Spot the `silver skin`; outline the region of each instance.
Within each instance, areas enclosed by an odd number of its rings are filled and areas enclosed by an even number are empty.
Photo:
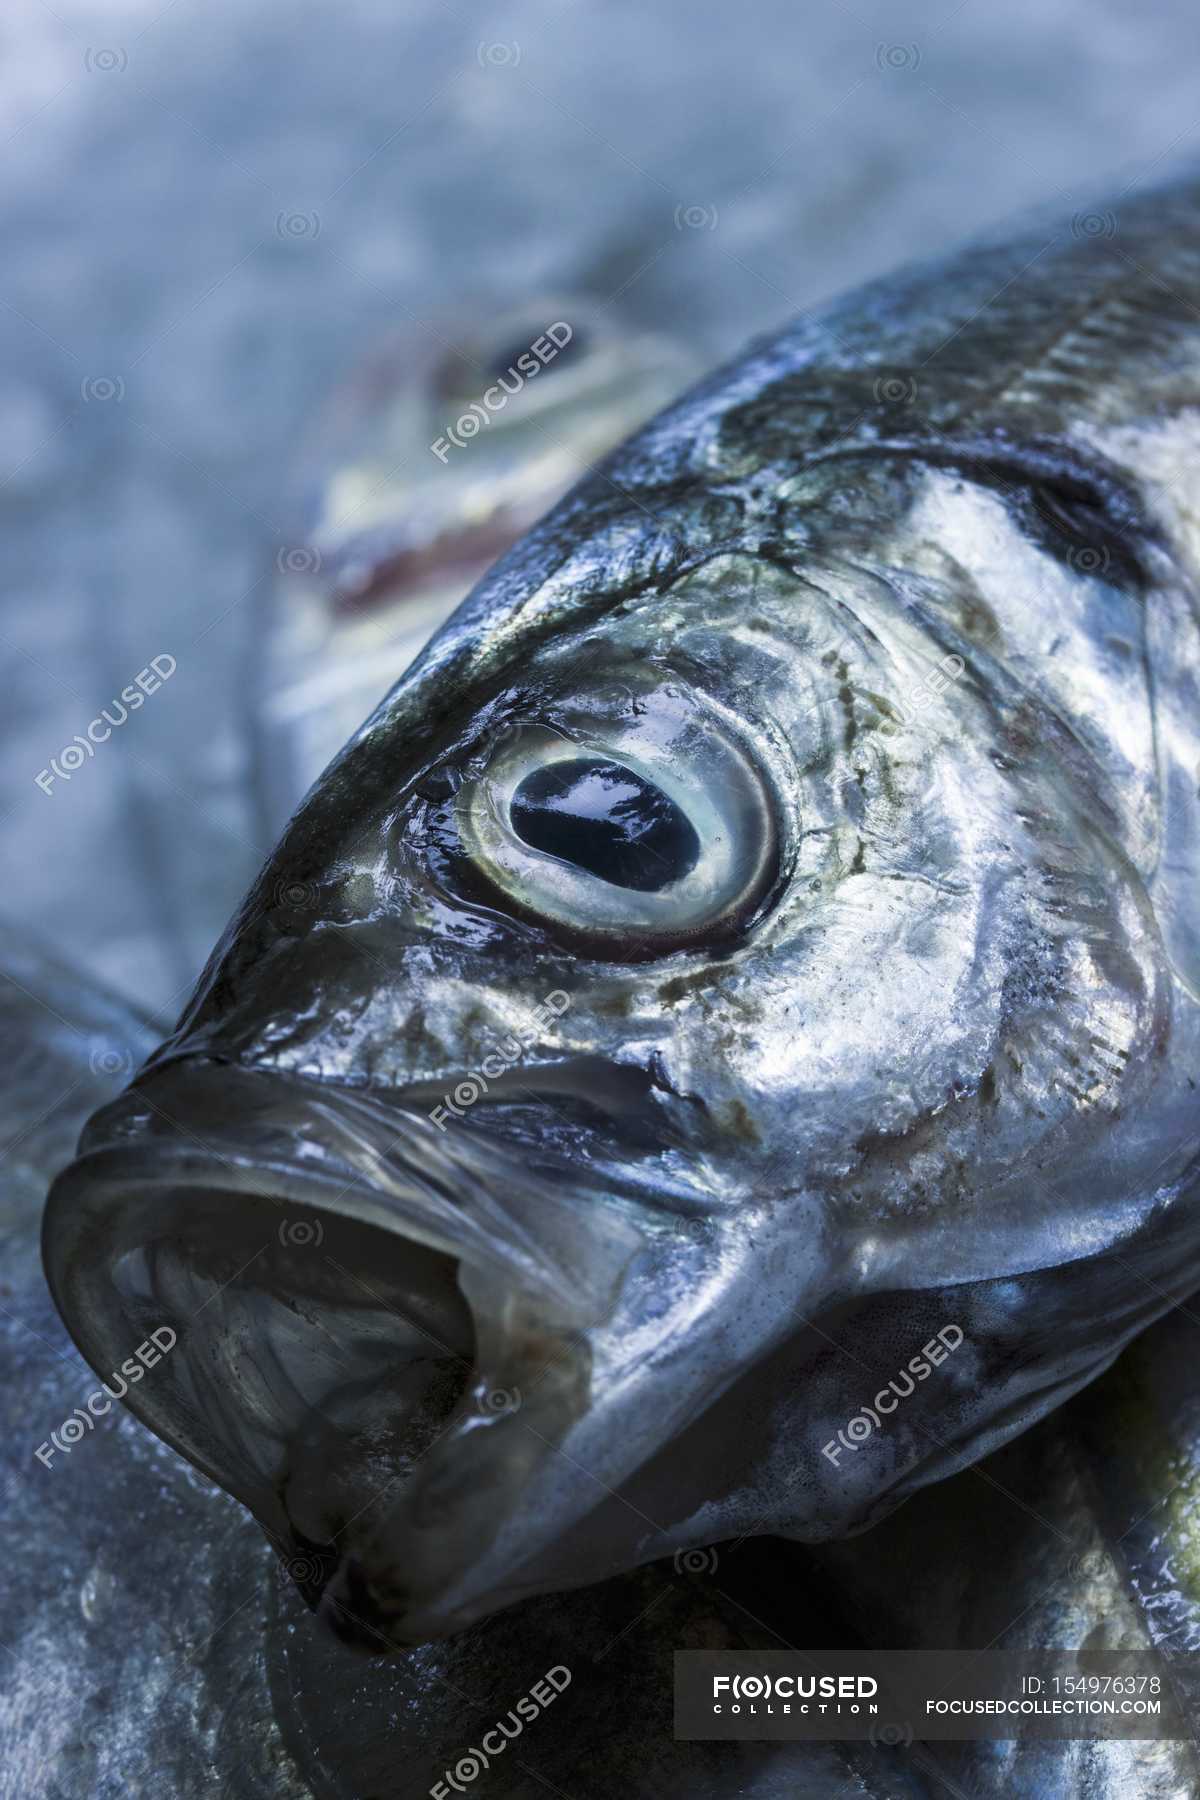
[[[553,1665],[578,1670],[574,1692],[487,1781],[491,1795],[516,1800],[568,1781],[577,1800],[604,1800],[617,1793],[653,1800],[722,1800],[733,1791],[756,1800],[869,1796],[871,1800],[927,1800],[926,1787],[894,1767],[893,1753],[871,1745],[674,1743],[659,1671],[681,1642],[751,1650],[766,1640],[701,1559],[699,1571],[640,1570],[588,1592],[544,1597],[454,1641],[390,1661],[356,1659],[308,1624],[292,1582],[304,1564],[279,1564],[249,1516],[115,1405],[63,1451],[50,1438],[98,1392],[97,1378],[72,1349],[42,1279],[37,1236],[47,1183],[69,1158],[87,1113],[113,1095],[162,1030],[6,926],[0,969],[0,1037],[5,1045],[0,1213],[5,1289],[0,1310],[0,1490],[4,1494],[6,1679],[0,1701],[0,1791],[11,1800],[117,1800],[168,1793],[175,1800],[417,1800]],[[814,1641],[826,1635],[825,1619],[802,1622]]]
[[[11,1148],[0,1193],[6,1235],[3,1331],[8,1638],[16,1657],[0,1719],[0,1762],[29,1800],[117,1800],[139,1782],[183,1796],[294,1800],[399,1792],[421,1795],[551,1665],[576,1669],[569,1703],[542,1717],[519,1762],[489,1770],[489,1792],[528,1800],[551,1784],[584,1800],[627,1794],[651,1800],[852,1800],[933,1800],[947,1792],[1035,1800],[1050,1793],[1090,1800],[1178,1800],[1197,1786],[1194,1744],[1142,1742],[927,1745],[672,1743],[661,1673],[674,1649],[693,1643],[739,1651],[845,1642],[898,1644],[1195,1648],[1199,1633],[1194,1522],[1200,1443],[1191,1371],[1197,1315],[1186,1306],[1150,1330],[1082,1397],[983,1465],[929,1490],[874,1532],[841,1543],[789,1549],[777,1542],[701,1552],[571,1594],[537,1597],[448,1642],[366,1663],[309,1629],[290,1579],[303,1565],[277,1563],[246,1514],[116,1408],[75,1451],[44,1468],[31,1451],[94,1388],[94,1375],[68,1355],[37,1265],[37,1226],[47,1179],[67,1158],[82,1119],[154,1040],[149,1023],[8,933],[0,986],[0,1020],[9,1057],[4,1136]]]
[[[1042,224],[874,286],[798,324],[664,413],[549,515],[477,588],[310,793],[221,944],[175,1034],[89,1130],[47,1208],[47,1273],[76,1341],[98,1369],[144,1317],[195,1322],[154,1388],[130,1398],[153,1428],[252,1508],[281,1551],[313,1557],[308,1597],[347,1641],[383,1651],[450,1633],[525,1595],[594,1580],[678,1549],[766,1531],[812,1541],[851,1534],[1036,1421],[1091,1379],[1200,1277],[1195,1086],[1200,1075],[1198,522],[1200,191],[1191,176],[1105,212]],[[694,821],[700,858],[648,898],[519,841],[507,810],[523,769],[604,755],[652,781]],[[948,1327],[962,1335],[949,1357],[924,1353]]]

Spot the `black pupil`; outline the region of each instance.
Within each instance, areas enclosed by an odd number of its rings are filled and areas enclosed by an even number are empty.
[[[682,810],[661,790],[626,767],[604,759],[582,757],[541,766],[522,780],[510,804],[511,824],[521,839],[532,847],[573,864],[610,883],[643,892],[656,892],[691,872],[700,857],[700,843],[694,828]]]

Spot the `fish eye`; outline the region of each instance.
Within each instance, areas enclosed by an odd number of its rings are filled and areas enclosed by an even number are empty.
[[[768,784],[748,751],[728,726],[669,686],[626,707],[576,704],[551,724],[523,723],[511,727],[457,792],[455,814],[461,853],[492,894],[525,918],[534,917],[568,938],[599,939],[610,956],[661,954],[695,941],[727,936],[748,921],[769,887],[778,864],[777,835]]]
[[[436,367],[432,382],[434,394],[439,401],[465,400],[476,396],[480,389],[496,382],[522,380],[528,376],[532,346],[542,340],[549,324],[559,316],[551,306],[537,316],[515,321],[511,318],[494,334],[476,339],[467,353],[449,352]],[[547,377],[566,370],[572,373],[585,369],[594,351],[605,342],[605,334],[579,318],[579,307],[566,302],[561,316],[571,324],[571,335],[561,344],[556,339],[553,356],[537,357],[537,385],[540,392]]]
[[[545,320],[531,321],[524,334],[512,334],[487,354],[483,372],[483,380],[494,381],[519,369],[519,359],[529,354],[533,343],[541,337],[545,329]],[[540,369],[542,375],[578,362],[589,348],[589,332],[576,324],[570,337]]]

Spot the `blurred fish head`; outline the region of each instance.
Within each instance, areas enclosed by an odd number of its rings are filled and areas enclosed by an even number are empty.
[[[308,525],[330,604],[347,615],[412,597],[438,578],[474,579],[591,466],[682,385],[693,366],[691,355],[671,339],[648,331],[585,295],[551,295],[481,318],[449,315],[434,333],[410,333],[377,349],[338,393],[313,446],[314,469],[306,482]]]
[[[694,350],[663,331],[650,331],[615,306],[581,294],[549,294],[518,309],[483,307],[448,313],[433,330],[410,329],[382,342],[339,386],[299,458],[291,545],[279,551],[266,605],[258,774],[265,817],[273,836],[304,792],[484,571],[598,460],[683,388],[697,371]]]

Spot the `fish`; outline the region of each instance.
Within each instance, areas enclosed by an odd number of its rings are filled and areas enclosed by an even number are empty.
[[[803,1795],[925,1800],[944,1793],[1180,1797],[1195,1788],[1191,1743],[1059,1743],[942,1745],[890,1744],[677,1742],[671,1738],[667,1671],[674,1649],[754,1650],[864,1643],[981,1647],[1008,1624],[1004,1646],[1061,1644],[1193,1650],[1200,1627],[1190,1518],[1200,1456],[1188,1359],[1197,1317],[1187,1305],[1149,1330],[1085,1393],[993,1457],[918,1496],[872,1534],[808,1549],[771,1540],[693,1552],[580,1591],[538,1597],[490,1618],[454,1641],[371,1661],[347,1657],[334,1639],[299,1628],[306,1614],[292,1579],[239,1505],[200,1481],[169,1448],[115,1409],[49,1470],[32,1452],[94,1384],[72,1352],[41,1279],[37,1249],[42,1198],[89,1109],[113,1092],[162,1027],[8,929],[0,983],[0,1015],[10,1056],[0,1197],[7,1260],[0,1352],[10,1419],[4,1447],[10,1641],[20,1649],[20,1677],[0,1714],[0,1756],[31,1800],[122,1794],[134,1769],[169,1770],[173,1792],[237,1794],[244,1800],[310,1800],[324,1792],[426,1795],[551,1668],[570,1671],[570,1685],[487,1773],[489,1790],[523,1800],[553,1784],[585,1800],[621,1793],[686,1800],[738,1791],[767,1800]],[[919,1595],[895,1571],[922,1569]]]
[[[723,1794],[735,1779],[757,1796],[869,1794],[1071,1800],[1186,1800],[1197,1788],[1197,1748],[1193,1739],[1035,1739],[923,1742],[920,1719],[891,1719],[876,1744],[744,1744],[750,1763],[691,1761],[701,1746],[678,1741],[662,1755],[670,1652],[702,1646],[737,1653],[791,1649],[802,1658],[833,1648],[1043,1654],[1047,1648],[1127,1653],[1177,1687],[1186,1717],[1195,1715],[1200,1586],[1196,1580],[1194,1505],[1200,1449],[1191,1359],[1198,1314],[1186,1303],[1148,1329],[1097,1382],[986,1459],[919,1493],[871,1532],[814,1546],[751,1538],[694,1552],[589,1589],[520,1603],[453,1640],[388,1663],[351,1661],[319,1634],[292,1631],[286,1639],[281,1686],[287,1727],[340,1771],[348,1791],[372,1791],[398,1759],[421,1760],[447,1709],[446,1681],[467,1688],[481,1720],[492,1720],[480,1692],[481,1670],[495,1671],[491,1696],[500,1705],[515,1689],[509,1671],[570,1665],[573,1691],[587,1698],[587,1730],[571,1711],[547,1716],[528,1740],[529,1778],[496,1760],[487,1775],[501,1793],[525,1796],[556,1785],[587,1800],[614,1793]],[[368,1677],[382,1667],[394,1678],[376,1686]],[[827,1768],[815,1753],[824,1748],[839,1753]],[[605,1702],[614,1686],[622,1697],[610,1713]]]
[[[255,635],[259,645],[248,720],[256,822],[265,843],[271,842],[314,780],[487,568],[599,459],[701,373],[698,349],[678,331],[646,327],[616,304],[583,290],[442,320],[434,341],[403,331],[383,340],[340,381],[296,461],[290,541],[277,551]]]
[[[179,1348],[126,1401],[147,1425],[254,1513],[326,1626],[353,1649],[386,1655],[458,1633],[520,1600],[601,1580],[705,1544],[765,1535],[811,1545],[852,1536],[1061,1407],[1200,1279],[1195,1093],[1200,1073],[1198,446],[1200,431],[1200,177],[1190,171],[1069,220],[1041,215],[830,303],[718,371],[611,454],[486,574],[310,790],[218,946],[174,1032],[88,1126],[46,1204],[46,1278],[90,1366],[110,1370],[150,1319],[178,1332]]]
[[[954,1648],[964,1656],[987,1649],[1035,1654],[1048,1648],[1136,1653],[1138,1666],[1174,1689],[1185,1719],[1196,1717],[1200,1607],[1194,1506],[1200,1445],[1194,1384],[1189,1378],[1199,1314],[1186,1302],[1148,1328],[1098,1381],[990,1458],[921,1494],[866,1536],[815,1546],[752,1545],[758,1567],[737,1569],[733,1555],[722,1558],[721,1575],[766,1625],[788,1630],[783,1592],[837,1593],[838,1627],[861,1642],[909,1650]],[[1104,1800],[1134,1793],[1146,1800],[1184,1800],[1200,1785],[1200,1752],[1194,1737],[1164,1739],[967,1742],[924,1745],[921,1754],[953,1792],[1031,1800],[1050,1794]],[[898,1571],[920,1570],[919,1584],[896,1579]],[[794,1559],[783,1581],[779,1557]],[[919,1740],[919,1720],[908,1727]]]
[[[750,1649],[763,1637],[732,1596],[704,1578],[711,1561],[635,1571],[591,1592],[543,1596],[453,1643],[385,1662],[346,1657],[334,1639],[297,1631],[303,1564],[280,1562],[248,1514],[109,1399],[71,1345],[42,1278],[39,1237],[46,1186],[67,1160],[89,1111],[113,1096],[162,1034],[164,1026],[6,922],[0,969],[0,1026],[7,1055],[0,1192],[5,1277],[0,1319],[0,1384],[5,1426],[0,1464],[8,1561],[4,1594],[10,1667],[0,1708],[0,1759],[6,1791],[27,1800],[118,1800],[136,1783],[164,1782],[183,1800],[317,1800],[330,1794],[426,1795],[474,1744],[552,1669],[566,1667],[579,1685],[488,1773],[493,1794],[527,1795],[556,1774],[583,1800],[621,1792],[656,1799],[723,1793],[732,1780],[758,1800],[784,1800],[799,1792],[927,1800],[892,1767],[893,1752],[870,1745],[674,1743],[667,1694],[657,1677],[675,1647]],[[139,1379],[154,1381],[168,1364],[156,1358]]]

